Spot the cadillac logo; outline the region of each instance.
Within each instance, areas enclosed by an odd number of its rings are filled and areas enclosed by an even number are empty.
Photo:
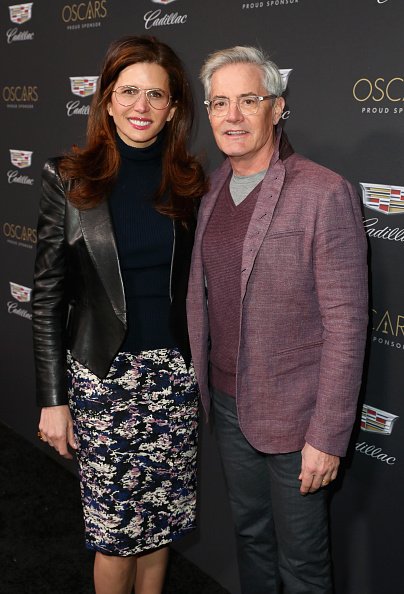
[[[361,422],[361,429],[368,432],[390,435],[392,432],[393,426],[395,422],[399,417],[398,416],[365,404],[362,409]]]
[[[82,76],[83,77],[70,77],[71,89],[72,93],[80,97],[84,97],[89,96],[94,94],[96,90],[97,81],[99,77],[95,76],[86,77]]]
[[[10,290],[11,294],[17,301],[22,302],[29,302],[31,297],[31,293],[32,289],[12,282],[10,282]]]
[[[280,73],[282,78],[283,88],[284,92],[286,89],[288,84],[288,80],[290,75],[292,71],[292,69],[280,69],[279,71]]]
[[[385,214],[404,214],[404,187],[376,184],[360,183],[362,190],[363,202],[365,206],[371,209],[376,210]]]
[[[31,160],[33,152],[31,151],[25,151],[12,149],[8,149],[10,150],[10,155],[11,163],[16,167],[22,169],[31,166]]]
[[[32,9],[33,3],[26,3],[10,6],[9,5],[10,19],[14,24],[21,24],[31,19],[32,13]]]

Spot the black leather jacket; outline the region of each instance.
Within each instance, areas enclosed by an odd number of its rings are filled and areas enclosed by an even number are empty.
[[[51,159],[44,165],[38,228],[38,244],[34,278],[33,303],[33,325],[34,349],[37,384],[37,401],[40,407],[67,404],[66,369],[66,352],[69,348],[73,357],[101,378],[105,378],[113,360],[122,345],[126,330],[125,298],[116,245],[107,200],[88,210],[78,210],[66,198],[68,187],[62,180],[58,171],[58,159]],[[170,286],[170,315],[171,331],[188,366],[191,358],[188,337],[185,304],[195,225],[193,220],[186,229],[179,221],[174,221],[174,242]]]

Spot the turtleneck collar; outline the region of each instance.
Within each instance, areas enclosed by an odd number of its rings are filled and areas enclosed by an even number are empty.
[[[155,141],[150,145],[144,148],[139,148],[128,145],[116,134],[116,138],[117,146],[121,156],[128,159],[138,161],[155,159],[162,156],[164,139],[165,134],[163,129],[158,135]]]

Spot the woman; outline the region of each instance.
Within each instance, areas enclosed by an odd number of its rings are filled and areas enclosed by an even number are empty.
[[[88,122],[87,145],[62,158],[49,160],[44,167],[33,300],[33,319],[38,401],[42,408],[38,436],[65,457],[70,458],[69,446],[78,453],[87,547],[95,551],[94,577],[97,594],[129,594],[135,585],[136,594],[160,594],[168,556],[167,544],[193,528],[195,513],[195,471],[197,416],[197,391],[190,356],[186,323],[185,300],[193,239],[195,204],[207,187],[200,164],[185,150],[192,123],[192,100],[182,64],[171,48],[153,38],[129,36],[114,42],[108,49]]]

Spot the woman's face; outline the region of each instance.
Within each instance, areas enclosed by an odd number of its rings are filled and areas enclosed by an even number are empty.
[[[134,91],[130,89],[123,89],[124,94],[117,101],[117,93],[112,92],[111,100],[107,107],[109,115],[113,118],[119,137],[128,145],[138,148],[144,148],[151,145],[155,141],[158,134],[162,129],[167,121],[171,120],[176,108],[170,104],[163,109],[157,109],[151,106],[144,92],[137,93],[137,101],[130,106],[122,106],[119,101],[129,103],[135,100]],[[136,87],[141,90],[156,90],[150,95],[157,97],[162,94],[170,95],[168,75],[164,68],[157,64],[140,62],[129,66],[122,70],[114,86],[113,92],[120,87]]]

